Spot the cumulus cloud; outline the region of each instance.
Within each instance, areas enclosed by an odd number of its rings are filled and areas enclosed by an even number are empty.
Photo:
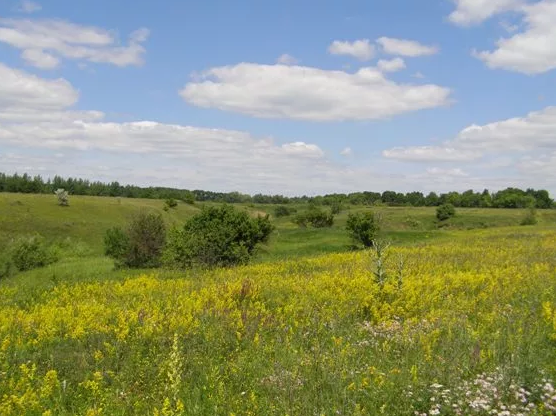
[[[515,71],[527,74],[537,74],[549,71],[556,68],[556,0],[542,0],[519,8],[519,12],[523,13],[523,21],[525,28],[523,32],[517,33],[510,37],[500,39],[496,44],[497,48],[492,51],[473,52],[475,56],[485,62],[487,66],[494,69],[498,68]]]
[[[281,56],[277,58],[276,63],[286,65],[295,65],[299,63],[299,60],[292,56],[288,54],[282,54]]]
[[[0,114],[4,112],[23,111],[31,112],[34,111],[48,111],[59,110],[73,105],[78,100],[78,93],[69,82],[63,79],[48,80],[27,73],[23,71],[17,70],[0,63],[0,100]]]
[[[482,126],[472,125],[462,130],[453,142],[454,146],[481,151],[514,151],[518,152],[542,149],[556,149],[556,107],[548,107],[540,111],[530,113],[524,117],[518,117],[491,123]]]
[[[179,93],[189,103],[200,107],[217,109],[236,112],[263,118],[284,118],[317,121],[362,120],[382,119],[409,112],[446,105],[449,101],[450,89],[433,84],[421,85],[399,84],[385,78],[381,71],[373,67],[362,68],[355,73],[340,71],[332,71],[309,67],[242,63],[237,65],[212,68],[206,71],[186,85]]]
[[[415,146],[394,148],[383,151],[383,156],[387,159],[391,159],[404,162],[453,162],[465,163],[478,169],[493,170],[517,168],[519,175],[506,179],[516,186],[544,186],[556,191],[556,180],[552,179],[556,173],[556,107],[548,107],[540,111],[530,113],[524,117],[518,117],[482,125],[472,125],[462,130],[455,138],[437,146]],[[505,186],[510,186],[508,181]]]
[[[456,4],[456,9],[449,15],[449,19],[452,23],[463,26],[466,26],[480,23],[497,14],[515,9],[524,3],[524,0],[453,0]]]
[[[401,58],[398,57],[391,60],[379,60],[377,64],[378,69],[382,71],[383,72],[395,72],[403,69],[407,67],[406,66],[405,61]]]
[[[142,28],[130,34],[128,44],[122,46],[118,41],[113,32],[93,26],[84,26],[57,19],[16,19],[0,18],[0,41],[22,51],[22,58],[29,64],[42,69],[51,69],[59,66],[59,58],[62,58],[99,63],[109,63],[120,67],[142,64],[145,50],[142,44],[148,37],[149,33],[148,29]]]
[[[375,51],[375,47],[370,43],[369,39],[362,39],[351,42],[335,40],[328,48],[328,52],[333,55],[345,55],[354,57],[362,61],[368,61],[373,58]]]
[[[392,55],[397,55],[411,57],[415,57],[433,55],[439,52],[439,48],[434,46],[427,46],[415,41],[384,37],[377,39],[377,44],[380,44],[385,53]]]

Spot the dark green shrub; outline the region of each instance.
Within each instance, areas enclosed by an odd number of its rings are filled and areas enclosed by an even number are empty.
[[[13,242],[10,251],[11,262],[19,271],[23,271],[45,266],[56,262],[59,258],[58,254],[53,248],[48,246],[42,236],[38,235],[27,237],[22,237]]]
[[[275,217],[280,218],[278,217],[283,217],[291,215],[296,212],[296,208],[288,207],[284,205],[280,205],[276,207],[275,206],[274,213]]]
[[[191,205],[195,204],[195,195],[190,191],[186,191],[183,196],[182,201],[187,204]]]
[[[443,221],[447,220],[452,217],[456,215],[455,207],[451,204],[443,204],[439,206],[438,206],[436,210],[436,216],[439,221]]]
[[[364,213],[349,214],[346,226],[346,228],[354,242],[362,244],[366,247],[372,247],[380,228],[378,220],[375,216],[373,212],[362,212]]]
[[[327,212],[318,208],[314,208],[309,210],[306,215],[308,221],[312,227],[316,228],[320,228],[331,227],[334,222],[334,216],[331,212]]]
[[[161,265],[161,259],[166,240],[166,235],[165,226],[162,218],[159,214],[149,213],[140,213],[133,218],[125,230],[116,227],[108,230],[105,235],[105,253],[109,256],[115,259],[118,266],[124,266],[132,268],[144,268],[157,267]]]
[[[113,258],[122,260],[124,259],[129,248],[129,238],[127,234],[119,227],[114,227],[107,230],[104,237],[104,241],[105,255]]]
[[[334,222],[334,216],[331,212],[327,212],[317,207],[313,206],[306,212],[297,214],[292,221],[300,227],[305,228],[309,226],[316,228],[320,228],[331,227]]]
[[[230,266],[247,263],[253,254],[258,244],[267,241],[274,227],[270,222],[268,215],[262,217],[252,218],[244,211],[240,211],[229,205],[205,208],[198,214],[190,219],[182,229],[174,229],[170,234],[164,258],[166,265],[182,268]]]
[[[331,213],[335,215],[340,213],[342,209],[342,205],[341,202],[337,201],[335,201],[331,203],[330,208]]]
[[[165,207],[170,208],[176,208],[178,206],[178,202],[174,199],[172,198],[168,198],[170,199],[166,199],[165,203]]]

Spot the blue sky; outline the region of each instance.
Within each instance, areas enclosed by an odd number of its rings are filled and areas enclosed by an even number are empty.
[[[39,2],[0,0],[0,135],[0,171],[52,175],[59,174],[145,185],[162,185],[223,191],[302,194],[364,190],[433,191],[498,189],[510,186],[545,188],[556,194],[556,0],[493,0],[259,1],[176,1],[98,2],[48,1]]]

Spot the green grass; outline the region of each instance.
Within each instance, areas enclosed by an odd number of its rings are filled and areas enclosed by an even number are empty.
[[[376,263],[369,252],[334,254],[203,272],[141,271],[113,271],[111,262],[101,257],[67,257],[63,262],[0,281],[0,415],[51,415],[286,415],[393,415],[436,414],[435,405],[441,405],[440,414],[481,414],[472,410],[480,400],[499,413],[515,405],[516,413],[548,416],[555,401],[543,394],[549,379],[556,380],[556,298],[555,261],[556,228],[543,226],[525,227],[514,226],[475,230],[453,230],[436,233],[449,238],[391,248],[385,264],[388,274],[385,283],[377,282],[372,271]],[[531,412],[524,412],[518,389],[530,391]],[[402,256],[406,261],[400,285],[395,262]]]
[[[39,195],[0,193],[0,254],[6,250],[11,240],[19,236],[38,233],[50,241],[62,241],[67,239],[88,246],[91,256],[100,256],[103,252],[103,237],[107,229],[114,226],[124,226],[132,215],[142,210],[160,212],[169,227],[182,224],[204,206],[213,203],[199,203],[192,205],[180,203],[177,208],[164,211],[164,200],[77,196],[70,196],[70,207],[57,206],[55,195]],[[264,261],[317,255],[351,250],[353,245],[344,228],[349,213],[372,210],[381,216],[382,230],[380,237],[391,241],[396,244],[413,244],[432,240],[449,238],[455,231],[519,225],[528,210],[496,209],[457,209],[457,215],[439,226],[435,217],[435,207],[376,207],[346,206],[342,212],[336,216],[334,226],[327,229],[301,229],[292,223],[293,216],[273,219],[276,229],[268,245],[261,247],[254,261]],[[241,209],[246,209],[253,215],[265,213],[273,214],[275,205],[235,205]],[[556,224],[556,210],[538,210],[539,226]],[[306,205],[293,205],[300,212],[306,209]]]
[[[467,399],[465,392],[483,373],[502,378],[499,386],[512,401],[516,394],[509,386],[512,382],[531,390],[539,407],[542,376],[556,377],[555,354],[556,327],[542,315],[545,307],[556,309],[555,263],[556,211],[538,211],[538,225],[518,226],[528,211],[501,209],[458,209],[455,217],[438,226],[434,208],[383,207],[350,207],[338,214],[333,228],[303,229],[292,223],[292,217],[272,219],[277,228],[268,244],[260,248],[251,266],[212,270],[115,270],[113,262],[102,254],[105,229],[123,224],[140,209],[160,212],[169,227],[181,224],[200,210],[203,204],[186,205],[164,212],[164,201],[120,198],[71,197],[69,208],[58,207],[53,195],[0,194],[0,250],[5,250],[12,238],[37,232],[58,245],[63,259],[46,267],[11,275],[0,282],[0,414],[41,414],[42,410],[53,409],[53,415],[92,414],[102,407],[104,414],[150,414],[170,403],[164,414],[383,414],[402,415],[429,410],[436,382],[445,385],[454,403]],[[386,264],[389,279],[384,287],[374,280],[372,252],[355,251],[344,226],[349,214],[371,209],[381,217],[381,238],[394,242]],[[254,215],[275,210],[271,205],[238,205]],[[396,261],[406,259],[400,287]],[[24,363],[36,364],[37,375],[28,376]],[[57,380],[48,382],[48,371],[56,371]],[[185,404],[184,413],[180,413],[177,398]]]

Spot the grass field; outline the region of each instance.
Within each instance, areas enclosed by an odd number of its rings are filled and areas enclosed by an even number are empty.
[[[4,248],[12,237],[37,231],[52,240],[70,238],[75,249],[58,263],[0,280],[0,415],[478,415],[551,415],[556,413],[556,211],[539,211],[538,226],[518,226],[526,212],[515,210],[460,210],[447,228],[437,229],[432,208],[375,208],[383,217],[383,237],[393,241],[381,270],[374,251],[352,251],[344,227],[347,213],[366,208],[351,208],[339,215],[333,229],[299,229],[287,218],[276,219],[277,233],[250,266],[208,271],[114,270],[112,262],[102,255],[102,237],[106,228],[122,224],[138,209],[160,210],[169,224],[179,224],[200,208],[183,204],[168,212],[162,211],[163,201],[73,197],[69,208],[58,207],[50,196],[0,194],[0,243]],[[272,212],[272,206],[245,206],[245,210]]]
[[[20,235],[38,233],[50,240],[63,240],[67,238],[87,245],[93,255],[100,255],[103,251],[103,235],[108,228],[118,225],[124,226],[133,214],[141,210],[150,210],[162,213],[168,226],[180,225],[200,210],[203,204],[189,205],[181,203],[175,210],[163,211],[164,200],[71,196],[69,208],[58,206],[54,195],[40,195],[0,193],[0,251],[5,250],[10,241]],[[291,217],[272,219],[277,227],[269,245],[263,248],[255,260],[262,261],[281,259],[349,250],[352,244],[345,230],[345,225],[348,213],[371,209],[382,216],[382,237],[398,244],[409,244],[430,239],[448,237],[451,231],[518,225],[525,214],[525,210],[501,209],[458,209],[458,215],[449,221],[444,229],[439,230],[435,221],[435,208],[393,207],[368,207],[352,206],[345,209],[336,217],[334,226],[329,229],[301,229],[291,222]],[[275,205],[235,205],[256,215],[260,213],[273,214]],[[539,215],[540,224],[556,224],[556,210],[540,210]]]

